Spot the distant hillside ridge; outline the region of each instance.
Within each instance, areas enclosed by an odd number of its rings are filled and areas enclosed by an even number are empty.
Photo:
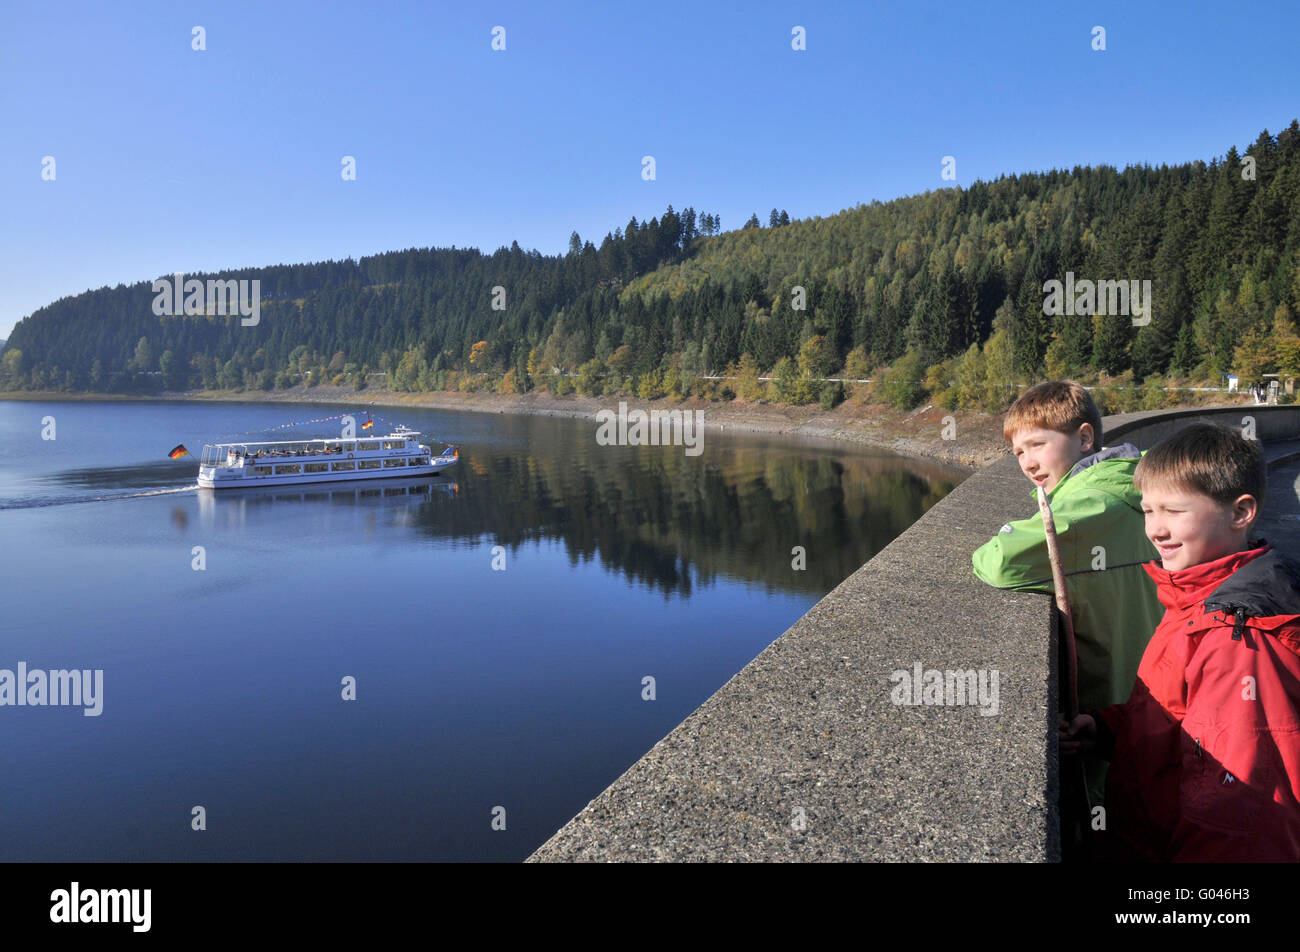
[[[260,281],[261,308],[257,326],[247,326],[239,316],[156,316],[152,280],[68,296],[34,312],[14,326],[7,363],[0,364],[0,386],[133,392],[201,386],[211,388],[265,388],[327,374],[364,380],[369,373],[394,369],[406,353],[415,354],[427,383],[432,372],[465,365],[475,342],[489,341],[494,362],[526,367],[529,341],[544,337],[564,310],[587,317],[616,304],[618,291],[632,278],[686,255],[700,237],[715,232],[717,216],[674,211],[670,204],[662,217],[628,224],[606,236],[599,249],[572,233],[569,254],[548,256],[513,245],[487,256],[476,249],[411,249],[355,259],[183,275],[184,281]]]
[[[1266,342],[1291,335],[1300,309],[1300,121],[1274,136],[1265,131],[1244,151],[1173,166],[1088,167],[1004,176],[798,221],[773,209],[765,228],[755,214],[743,228],[720,234],[716,216],[674,212],[609,233],[598,248],[573,234],[568,254],[547,256],[513,247],[487,255],[471,249],[415,249],[353,260],[225,272],[220,278],[261,279],[262,315],[257,327],[242,326],[238,317],[157,317],[149,281],[55,301],[17,324],[0,364],[0,386],[135,391],[193,386],[267,389],[326,379],[363,385],[378,372],[392,389],[579,387],[598,392],[690,392],[690,381],[730,370],[852,376],[903,357],[922,368],[978,350],[995,336],[1013,374],[1025,379],[1053,370],[1216,376],[1244,362],[1261,372],[1278,361]]]

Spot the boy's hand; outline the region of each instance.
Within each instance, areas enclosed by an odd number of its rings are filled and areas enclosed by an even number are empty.
[[[1096,721],[1091,715],[1080,714],[1071,722],[1067,722],[1063,716],[1058,719],[1059,737],[1059,748],[1062,755],[1071,756],[1094,749],[1096,744]]]

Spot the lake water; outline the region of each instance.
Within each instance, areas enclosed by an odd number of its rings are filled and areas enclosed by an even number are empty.
[[[376,434],[398,421],[461,448],[460,463],[436,477],[213,493],[195,488],[198,455],[205,441],[338,436],[335,421],[267,431],[268,427],[359,410],[354,407],[173,403],[0,403],[0,670],[102,669],[101,713],[85,717],[84,706],[0,706],[0,861],[233,860],[521,860],[810,608],[952,488],[961,472],[863,449],[708,433],[699,457],[676,447],[599,447],[593,421],[376,407]],[[171,461],[166,453],[180,442],[195,455]],[[804,547],[806,568],[793,568],[795,546]],[[355,679],[355,700],[343,698],[348,678]],[[199,806],[207,829],[192,829]]]

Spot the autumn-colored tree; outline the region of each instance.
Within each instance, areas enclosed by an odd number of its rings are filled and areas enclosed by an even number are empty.
[[[154,361],[152,348],[147,338],[142,336],[137,343],[131,365],[132,369],[143,372],[152,371]]]
[[[165,385],[169,389],[177,389],[178,385],[177,370],[178,370],[176,358],[171,350],[165,350],[159,358],[159,368],[163,376]]]
[[[611,373],[621,380],[631,373],[634,365],[635,359],[632,349],[626,344],[622,344],[607,358],[606,365]]]
[[[1277,371],[1284,379],[1300,377],[1300,338],[1287,306],[1279,305],[1275,313],[1272,340],[1277,360]]]
[[[972,343],[961,359],[956,369],[957,393],[958,406],[962,409],[975,409],[982,404],[985,389],[986,361],[978,343]]]
[[[480,340],[472,345],[469,357],[469,363],[477,369],[482,369],[487,363],[490,357],[490,344],[485,340]]]
[[[837,357],[833,345],[825,335],[817,335],[810,338],[801,348],[798,360],[798,367],[801,375],[811,378],[821,378],[829,376],[837,364]]]
[[[1008,406],[1015,394],[1014,349],[1007,330],[1000,329],[985,343],[983,351],[985,362],[985,381],[983,401],[984,409],[989,412],[997,412]]]
[[[656,399],[665,395],[661,371],[653,370],[641,375],[637,385],[637,395],[642,399]]]
[[[23,370],[23,353],[20,349],[9,347],[4,352],[0,360],[0,372],[11,381],[16,380]]]
[[[1067,343],[1058,336],[1054,336],[1047,348],[1044,356],[1047,378],[1057,380],[1066,378],[1070,376],[1070,370],[1067,355]]]
[[[585,396],[600,396],[603,392],[603,364],[598,360],[594,358],[585,362],[579,367],[576,388],[579,393]]]
[[[1245,386],[1260,382],[1264,374],[1272,372],[1278,358],[1273,343],[1263,324],[1256,324],[1247,331],[1233,352],[1232,368]]]
[[[959,401],[959,392],[956,385],[956,373],[958,365],[964,358],[954,357],[931,365],[926,370],[922,385],[934,403],[948,410],[956,409]]]
[[[663,372],[663,387],[667,397],[675,400],[679,400],[684,397],[683,383],[679,369],[675,366],[670,366]]]
[[[922,383],[925,368],[920,354],[915,351],[909,351],[896,360],[885,375],[883,386],[883,394],[890,404],[900,409],[909,410],[918,405],[924,394]]]
[[[842,375],[852,381],[868,379],[872,369],[872,365],[864,347],[859,346],[850,351],[846,359]]]
[[[1145,410],[1154,410],[1163,409],[1166,401],[1165,390],[1166,379],[1158,374],[1152,374],[1147,377],[1143,384],[1141,408]]]
[[[746,352],[741,357],[736,368],[737,384],[736,392],[741,399],[748,401],[755,401],[761,399],[765,390],[765,384],[759,380],[759,367],[753,356]]]

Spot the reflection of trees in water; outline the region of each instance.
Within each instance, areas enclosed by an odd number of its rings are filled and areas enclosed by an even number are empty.
[[[420,527],[437,536],[476,540],[485,537],[515,550],[531,541],[562,540],[573,564],[594,558],[609,569],[668,594],[689,595],[696,584],[710,584],[721,574],[777,590],[819,595],[831,590],[953,488],[959,477],[943,469],[883,456],[817,453],[766,446],[711,444],[703,456],[686,457],[681,448],[605,447],[575,439],[544,455],[475,450],[472,464],[459,466],[455,475],[462,490],[455,499],[437,496],[421,507]],[[805,572],[792,569],[792,547],[803,546],[807,554]]]

